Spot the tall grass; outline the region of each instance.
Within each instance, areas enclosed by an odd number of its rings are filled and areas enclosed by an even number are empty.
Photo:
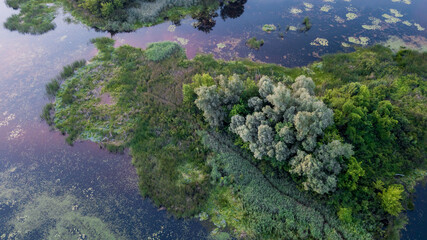
[[[72,76],[76,69],[85,66],[86,62],[86,60],[79,60],[77,61],[76,61],[71,64],[64,67],[60,74],[54,78],[48,83],[47,83],[45,87],[47,96],[50,98],[55,98],[56,94],[60,88],[60,84],[67,78]]]

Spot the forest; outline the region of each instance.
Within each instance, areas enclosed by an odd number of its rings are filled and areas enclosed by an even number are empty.
[[[364,48],[356,48],[355,52],[326,55],[319,61],[304,67],[290,68],[243,59],[228,61],[214,59],[212,55],[201,54],[190,60],[186,58],[184,50],[175,42],[152,43],[144,50],[126,45],[114,49],[114,39],[99,38],[92,41],[100,52],[88,63],[77,62],[69,66],[46,86],[46,92],[54,101],[45,107],[41,118],[65,135],[68,143],[83,140],[93,141],[112,152],[122,152],[128,147],[139,177],[141,193],[151,198],[159,206],[163,206],[178,217],[195,217],[212,223],[212,236],[218,239],[238,238],[263,239],[399,239],[399,231],[406,225],[405,210],[412,209],[411,196],[415,183],[426,175],[426,98],[427,54],[405,49],[395,52],[380,45]]]

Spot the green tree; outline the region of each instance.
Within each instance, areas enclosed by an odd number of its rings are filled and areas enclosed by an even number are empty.
[[[106,3],[101,3],[101,13],[103,17],[109,17],[114,11],[114,6],[112,2],[104,2]]]
[[[400,184],[394,184],[383,190],[384,191],[378,195],[380,196],[382,203],[382,205],[385,211],[394,216],[397,216],[403,209],[403,205],[402,207],[401,201],[403,197],[402,194],[404,190],[403,186]]]

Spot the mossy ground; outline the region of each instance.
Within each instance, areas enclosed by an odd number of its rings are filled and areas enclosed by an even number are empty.
[[[60,86],[55,98],[53,120],[55,128],[67,134],[68,141],[89,140],[97,142],[113,150],[129,147],[140,179],[140,187],[143,195],[151,197],[157,205],[167,207],[169,211],[180,216],[193,216],[202,212],[200,216],[213,222],[216,226],[214,232],[222,236],[225,229],[232,229],[235,236],[262,237],[271,239],[312,237],[356,239],[372,235],[377,238],[391,236],[403,226],[397,221],[403,218],[389,216],[382,210],[374,191],[370,192],[371,185],[378,177],[387,184],[396,183],[394,164],[399,163],[398,171],[410,177],[406,188],[413,189],[414,168],[425,168],[425,123],[426,118],[425,79],[426,54],[404,51],[395,54],[383,47],[359,49],[354,53],[325,56],[321,62],[300,68],[286,68],[272,64],[255,63],[249,60],[227,61],[215,60],[211,55],[199,55],[188,61],[181,51],[146,51],[128,46],[113,48],[113,40],[103,38],[93,41],[100,52],[87,66],[80,68]],[[361,182],[360,192],[341,190],[327,198],[299,192],[289,177],[273,170],[269,165],[261,162],[253,164],[249,159],[228,161],[221,149],[225,144],[218,148],[206,147],[197,132],[207,127],[196,107],[183,103],[182,84],[190,83],[193,75],[207,73],[213,76],[238,74],[243,79],[249,78],[256,81],[263,75],[267,75],[275,81],[289,81],[302,74],[312,76],[317,86],[316,91],[318,96],[327,98],[329,89],[336,89],[331,94],[344,94],[340,88],[355,82],[365,84],[379,98],[387,99],[400,109],[408,119],[408,132],[420,132],[412,136],[415,141],[409,150],[402,149],[393,161],[383,162],[380,170],[376,164],[384,160],[378,155],[375,163],[364,162],[364,167],[368,174]],[[340,206],[353,207],[354,211],[350,224],[338,220],[337,213]],[[379,153],[390,157],[390,148],[386,146]],[[299,201],[298,209],[292,210],[285,206]],[[174,43],[160,43],[150,47],[155,48],[167,44],[173,48]],[[50,105],[43,114],[47,116],[52,110]],[[407,162],[408,155],[415,157]],[[263,186],[264,195],[258,185]],[[305,226],[304,221],[313,223]],[[259,190],[261,195],[253,194]],[[322,225],[322,219],[328,223]],[[288,222],[291,217],[295,222]]]

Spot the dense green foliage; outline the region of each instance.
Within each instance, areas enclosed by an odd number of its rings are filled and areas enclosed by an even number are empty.
[[[56,93],[55,103],[46,107],[42,115],[58,129],[67,135],[70,143],[76,140],[93,140],[113,151],[119,151],[129,146],[139,176],[142,193],[174,213],[185,217],[200,212],[200,219],[212,221],[216,227],[213,233],[224,237],[226,228],[235,229],[234,235],[271,239],[364,239],[393,237],[404,225],[402,211],[407,209],[408,197],[416,177],[425,176],[426,137],[425,62],[426,55],[405,50],[396,54],[383,47],[360,49],[353,53],[325,56],[323,61],[304,68],[286,68],[272,64],[255,63],[249,60],[229,61],[214,60],[211,55],[199,55],[188,61],[180,49],[159,51],[165,45],[176,49],[172,43],[157,43],[144,50],[124,45],[114,49],[112,39],[103,38],[92,41],[100,51],[90,64],[71,72]],[[297,150],[279,162],[281,150],[285,147]],[[262,124],[249,125],[247,120],[263,116]],[[332,179],[336,182],[324,192],[312,187],[330,184]],[[252,136],[252,127],[257,130],[255,138],[246,138],[246,133]],[[207,130],[202,134],[204,142],[196,132],[202,129]],[[291,107],[293,112],[285,114]],[[282,148],[274,148],[278,143]]]
[[[259,92],[251,91],[252,85],[246,85],[236,74],[228,79],[220,76],[219,85],[201,86],[193,90],[197,96],[195,104],[202,112],[207,122],[213,127],[223,127],[227,115],[232,115],[229,127],[230,131],[238,135],[243,143],[243,148],[250,150],[256,159],[268,161],[274,166],[286,169],[298,176],[302,177],[304,188],[312,190],[320,194],[327,193],[334,190],[337,184],[337,176],[341,169],[340,163],[344,159],[348,159],[353,155],[352,146],[348,144],[343,144],[338,140],[322,140],[323,145],[317,144],[319,138],[323,136],[324,130],[333,124],[333,112],[314,96],[314,84],[311,78],[299,76],[292,85],[292,91],[280,82],[276,87],[271,80],[265,76],[260,79],[258,83]],[[250,99],[241,99],[240,95],[245,97]],[[253,94],[248,96],[248,91]]]
[[[316,147],[327,147],[329,142],[338,140],[353,145],[354,157],[349,157],[348,150],[335,146],[329,149],[348,156],[337,161],[332,161],[336,155],[324,150],[321,154],[323,160],[317,161],[311,155],[299,154],[288,162],[282,160],[297,152],[291,148],[295,147],[300,151],[317,145],[315,140],[294,145],[294,129],[298,130],[295,118],[293,122],[286,119],[288,115],[285,110],[291,110],[295,102],[290,91],[283,85],[274,86],[263,78],[258,82],[259,94],[248,101],[240,99],[242,83],[230,85],[231,80],[224,85],[221,79],[210,85],[194,88],[193,93],[184,91],[189,96],[196,94],[195,104],[204,114],[205,119],[211,126],[235,133],[239,136],[237,142],[244,150],[252,152],[256,158],[276,168],[282,166],[294,174],[305,176],[305,182],[293,177],[298,183],[302,183],[306,189],[311,187],[315,192],[324,193],[335,189],[318,186],[333,186],[337,183],[338,190],[329,194],[325,199],[338,210],[338,216],[345,222],[367,223],[368,230],[383,236],[392,236],[393,230],[382,231],[385,226],[394,227],[402,226],[386,223],[397,220],[392,216],[397,216],[404,208],[403,184],[414,175],[414,169],[426,167],[426,100],[425,83],[426,68],[424,68],[427,54],[405,50],[395,54],[386,48],[379,46],[366,49],[359,49],[355,53],[324,56],[324,61],[312,65],[309,73],[318,84],[316,89],[305,88],[310,92],[316,90],[323,100],[334,112],[334,125],[325,125],[324,133],[317,131],[321,138]],[[330,174],[332,169],[343,169],[336,172],[338,178],[332,182],[331,174],[322,182],[311,174],[318,170],[324,163]],[[316,124],[316,120],[303,117],[308,124],[300,130],[313,128]],[[300,84],[297,78],[291,88],[297,91],[298,85],[309,86],[310,84]],[[377,181],[383,181],[387,186],[383,189],[374,186]],[[283,82],[294,82],[286,76]],[[287,139],[289,145],[278,144]],[[226,119],[227,115],[233,116],[230,121]],[[284,149],[283,154],[277,149]],[[320,105],[314,109],[321,109]],[[281,118],[286,120],[281,123]]]

